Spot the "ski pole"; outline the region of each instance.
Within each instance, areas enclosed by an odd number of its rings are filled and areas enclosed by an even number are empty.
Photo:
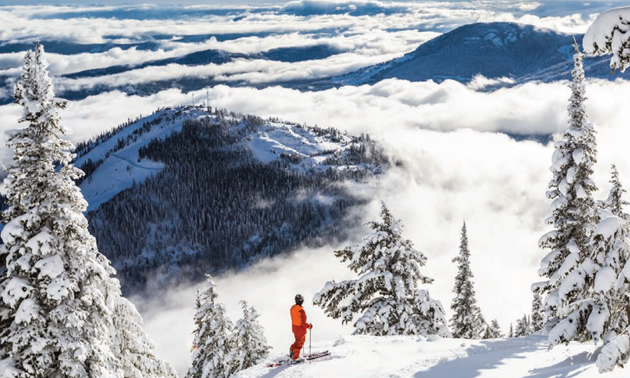
[[[311,348],[311,335],[312,329],[313,328],[309,329],[309,356],[312,355]]]

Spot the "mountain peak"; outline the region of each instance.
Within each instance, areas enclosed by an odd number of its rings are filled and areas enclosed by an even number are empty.
[[[493,79],[509,78],[511,83],[516,84],[532,80],[545,81],[568,79],[572,68],[573,40],[572,36],[523,24],[508,22],[494,22],[468,24],[441,35],[421,45],[415,50],[399,58],[354,72],[334,79],[337,83],[358,85],[367,83],[371,84],[384,79],[394,78],[412,81],[422,81],[431,80],[439,82],[449,79],[467,83],[478,75]],[[610,76],[605,56],[585,60],[587,74],[598,77],[612,78],[620,76]],[[583,36],[575,36],[579,43]]]

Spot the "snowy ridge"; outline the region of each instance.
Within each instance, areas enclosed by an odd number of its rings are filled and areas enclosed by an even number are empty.
[[[163,163],[146,160],[140,161],[138,151],[154,138],[162,139],[173,133],[180,131],[184,118],[177,118],[153,128],[141,138],[135,137],[143,127],[143,123],[157,119],[160,112],[148,117],[134,123],[114,134],[110,138],[95,146],[87,153],[78,158],[74,163],[76,167],[81,167],[89,161],[96,162],[102,162],[93,173],[87,176],[80,186],[81,190],[89,205],[88,211],[94,210],[120,192],[131,187],[135,182],[140,183],[164,168]],[[126,141],[126,146],[120,149],[121,141]]]
[[[161,110],[149,116],[140,119],[119,130],[88,149],[74,162],[77,167],[96,166],[93,172],[88,172],[80,187],[89,205],[88,211],[93,211],[122,191],[153,176],[164,168],[163,163],[140,158],[139,151],[153,140],[163,140],[175,133],[181,132],[183,124],[188,120],[207,118],[212,123],[228,122],[245,128],[245,120],[252,117],[219,111],[213,112],[202,106],[188,106]],[[324,171],[330,169],[341,171],[366,170],[378,173],[381,168],[373,163],[364,163],[350,157],[354,148],[359,148],[360,144],[355,138],[332,129],[325,129],[274,120],[258,120],[259,126],[247,136],[247,145],[257,159],[264,163],[269,163],[283,159],[292,168],[301,171]]]
[[[272,355],[269,361],[240,372],[235,376],[244,378],[265,377],[354,377],[358,378],[375,377],[463,378],[484,377],[506,378],[529,377],[596,377],[600,376],[595,365],[597,355],[595,346],[588,344],[571,343],[567,345],[559,345],[548,351],[548,341],[546,336],[533,335],[531,336],[505,339],[473,340],[442,338],[438,337],[390,336],[375,337],[371,336],[343,336],[334,341],[313,343],[312,349],[313,353],[326,349],[331,352],[331,356],[320,360],[293,365],[285,365],[273,368],[267,367],[266,364],[279,356]],[[614,378],[628,376],[626,369],[619,368],[602,376]],[[308,344],[304,350],[308,354]]]

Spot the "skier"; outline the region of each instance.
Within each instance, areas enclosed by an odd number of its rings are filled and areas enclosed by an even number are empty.
[[[292,323],[292,330],[294,335],[295,341],[290,348],[290,358],[294,361],[298,359],[302,348],[306,338],[307,329],[312,329],[313,327],[311,323],[307,323],[307,319],[306,314],[302,306],[304,299],[302,295],[298,294],[295,297],[295,304],[291,307],[290,311]]]

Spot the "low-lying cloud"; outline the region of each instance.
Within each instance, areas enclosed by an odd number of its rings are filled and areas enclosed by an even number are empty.
[[[221,5],[177,8],[142,5],[148,15],[163,11],[165,18],[155,19],[129,19],[114,16],[134,12],[142,15],[135,6],[79,7],[60,7],[42,6],[22,7],[0,6],[0,17],[3,21],[3,27],[0,31],[0,41],[11,43],[43,41],[60,41],[69,43],[94,45],[99,51],[95,52],[50,57],[52,72],[58,75],[114,65],[131,65],[158,59],[169,58],[207,49],[217,49],[248,54],[281,47],[294,47],[324,44],[368,58],[409,52],[427,39],[465,24],[476,22],[506,21],[524,23],[572,34],[583,33],[599,11],[600,7],[586,7],[578,12],[572,12],[567,4],[564,14],[556,7],[554,12],[546,11],[540,16],[535,11],[547,4],[542,2],[524,9],[522,5],[509,2],[479,3],[445,2],[401,2],[357,1],[350,3],[335,1],[309,1],[291,2],[282,6],[266,6],[234,7],[225,12],[207,13],[208,9],[222,11]],[[100,51],[109,43],[140,44],[144,42],[154,43],[156,48],[144,49],[114,47],[107,51]],[[0,69],[13,68],[18,64],[13,53],[0,54]],[[199,36],[200,42],[185,42],[181,37]],[[90,10],[107,12],[113,16],[98,18],[98,12],[90,14]],[[177,17],[182,8],[186,17]],[[224,35],[234,35],[226,40],[220,39]],[[65,15],[56,18],[57,13]]]

